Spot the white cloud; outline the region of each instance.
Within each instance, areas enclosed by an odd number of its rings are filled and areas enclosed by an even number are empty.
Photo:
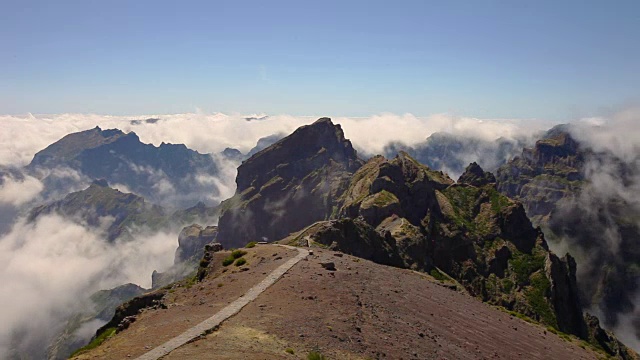
[[[26,176],[22,179],[15,179],[6,175],[0,185],[0,203],[10,204],[17,207],[29,202],[38,196],[45,186],[37,179],[30,176]]]
[[[219,153],[227,147],[233,147],[245,152],[254,147],[258,139],[277,133],[292,133],[296,128],[314,122],[319,116],[272,115],[257,121],[246,121],[243,114],[223,114],[187,113],[183,114],[132,116],[112,116],[88,114],[31,115],[22,117],[6,115],[0,117],[4,129],[0,134],[0,164],[24,165],[31,161],[35,153],[70,133],[90,129],[96,126],[103,128],[117,128],[126,132],[135,131],[143,142],[159,146],[162,142],[181,143],[202,153]],[[421,117],[410,114],[399,115],[386,113],[362,118],[334,117],[333,121],[343,127],[346,136],[359,148],[370,154],[380,153],[389,141],[401,141],[409,145],[422,141],[434,132],[442,131],[493,140],[501,136],[509,138],[519,135],[529,135],[534,131],[548,128],[551,124],[543,121],[504,119],[481,119],[443,114]],[[149,118],[159,118],[159,121],[145,122]]]
[[[17,344],[20,350],[39,355],[45,349],[51,335],[55,334],[69,314],[80,309],[91,294],[100,289],[106,289],[130,282],[146,287],[151,286],[151,274],[153,270],[164,270],[172,264],[177,242],[177,234],[161,233],[138,237],[133,241],[110,244],[99,236],[100,231],[93,231],[55,215],[39,218],[35,224],[22,221],[15,225],[11,232],[0,239],[0,282],[2,286],[0,316],[3,320],[3,325],[0,329],[0,354],[8,354],[9,348]],[[15,334],[24,334],[17,338]]]

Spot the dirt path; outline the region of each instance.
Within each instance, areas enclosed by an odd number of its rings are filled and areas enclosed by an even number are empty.
[[[156,360],[168,354],[179,347],[197,338],[220,325],[224,321],[238,312],[245,306],[258,297],[258,296],[272,285],[285,273],[292,267],[309,254],[307,250],[300,248],[296,248],[284,245],[277,245],[290,249],[297,249],[298,255],[281,265],[273,271],[263,280],[258,284],[249,290],[239,298],[209,318],[194,326],[177,336],[137,358],[139,360]]]

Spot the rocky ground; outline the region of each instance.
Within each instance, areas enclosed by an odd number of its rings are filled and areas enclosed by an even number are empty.
[[[174,351],[166,359],[289,359],[305,358],[310,351],[316,351],[331,359],[546,359],[552,358],[591,359],[601,357],[578,340],[564,339],[537,325],[531,324],[483,303],[459,290],[452,289],[453,284],[442,284],[425,274],[376,264],[369,261],[323,249],[314,249],[314,255],[296,265],[277,282],[215,331]],[[259,245],[246,255],[247,265],[223,267],[220,262],[228,253],[217,253],[211,263],[210,274],[201,282],[188,287],[185,282],[168,290],[163,302],[168,309],[149,309],[142,312],[128,328],[109,339],[98,348],[76,357],[80,359],[111,359],[134,358],[210,316],[240,296],[283,262],[295,255],[295,251],[269,245]],[[320,263],[334,262],[336,271],[326,270]]]

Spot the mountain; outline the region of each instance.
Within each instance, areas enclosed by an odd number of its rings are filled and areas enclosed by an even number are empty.
[[[464,341],[484,346],[503,331],[498,308],[537,325],[545,339],[548,331],[615,357],[632,360],[638,356],[601,327],[597,318],[584,312],[575,259],[569,254],[559,257],[549,249],[544,232],[533,226],[522,203],[498,192],[498,179],[475,162],[466,167],[456,183],[443,172],[430,169],[403,151],[391,159],[376,155],[365,163],[358,156],[340,127],[323,117],[253,155],[238,168],[236,194],[221,204],[216,240],[229,249],[262,239],[310,249],[314,254],[293,267],[274,292],[264,291],[255,313],[241,311],[238,316],[264,319],[229,329],[224,324],[213,330],[215,334],[201,336],[196,342],[206,348],[212,336],[246,343],[248,338],[269,339],[266,346],[291,344],[309,351],[310,342],[322,343],[324,349],[337,348],[346,353],[332,353],[336,357],[361,356],[367,348],[375,348],[374,356],[405,357],[407,343],[419,351],[408,354],[418,358],[434,351],[441,357],[470,357],[469,353],[449,349],[441,354],[432,342],[416,342],[404,337],[412,323],[403,313],[424,315],[425,309],[437,309],[439,314],[461,314],[455,321],[460,330],[478,326],[473,314],[483,311],[484,324],[494,330],[481,340],[474,331]],[[151,336],[156,340],[176,335],[213,314],[208,307],[219,308],[242,295],[293,253],[294,249],[263,245],[236,252],[215,252],[208,244],[195,276],[148,293],[121,306],[109,323],[96,333],[95,343],[114,336],[107,348],[79,356],[115,356],[145,352],[140,344]],[[416,281],[429,278],[439,279],[446,290],[458,290],[472,297],[443,296],[425,308],[426,299],[439,292]],[[184,239],[198,243],[205,229],[195,225],[184,230]],[[297,314],[298,298],[307,300],[303,326]],[[199,349],[178,349],[172,357],[197,356]],[[333,314],[349,324],[355,313],[353,328],[331,321]],[[540,157],[541,161],[551,160],[561,163],[561,153]],[[429,326],[418,338],[433,330],[449,341],[455,341]],[[542,357],[572,356],[557,351]],[[224,356],[247,356],[247,349]],[[360,267],[361,258],[378,263]],[[382,339],[397,339],[398,347]],[[346,339],[361,339],[362,347]],[[509,344],[498,349],[510,354]],[[286,330],[267,324],[285,324]],[[317,293],[327,297],[318,302]],[[329,333],[324,337],[325,323]]]
[[[35,221],[39,217],[50,214],[57,214],[93,228],[98,228],[104,224],[105,219],[112,219],[105,232],[108,241],[114,241],[118,238],[130,238],[136,228],[146,227],[150,229],[157,229],[167,226],[167,217],[163,208],[159,206],[147,203],[144,198],[130,193],[124,193],[109,187],[105,180],[97,180],[84,190],[69,194],[60,200],[36,207],[29,214],[28,221]]]
[[[249,151],[245,157],[249,158],[261,151],[272,145],[286,136],[286,133],[276,133],[259,139],[254,147]]]
[[[317,223],[288,238],[285,242],[295,244],[309,242],[386,264],[438,274],[442,272],[460,282],[469,293],[491,303],[528,316],[547,325],[589,341],[589,336],[577,293],[575,281],[575,264],[570,256],[561,259],[549,251],[542,233],[532,227],[522,205],[498,193],[490,175],[484,173],[477,164],[471,164],[456,185],[446,174],[430,170],[405,153],[401,153],[391,161],[376,156],[355,173],[344,196],[338,219]]]
[[[195,205],[185,209],[176,210],[170,217],[171,222],[179,226],[184,226],[187,224],[199,223],[197,224],[210,224],[217,223],[220,209],[216,206],[208,206],[203,202],[199,202]]]
[[[158,147],[150,144],[144,144],[134,132],[124,133],[117,129],[103,130],[97,127],[90,130],[69,134],[36,154],[28,167],[30,171],[43,177],[56,168],[71,168],[92,179],[106,179],[109,183],[124,185],[131,191],[155,202],[165,201],[180,206],[190,205],[200,200],[200,196],[203,192],[218,194],[218,190],[202,178],[215,176],[219,170],[212,157],[189,149],[183,144],[162,144]]]
[[[251,241],[260,241],[264,239],[277,240],[315,221],[326,219],[336,210],[337,200],[345,189],[350,177],[363,163],[358,157],[349,140],[345,139],[341,127],[332,123],[329,118],[321,118],[313,124],[299,128],[295,132],[254,155],[239,166],[236,180],[237,188],[235,195],[220,205],[221,212],[218,239],[226,248],[241,246]]]
[[[615,328],[623,322],[636,333],[626,334],[627,339],[640,339],[640,321],[630,321],[626,319],[637,319],[640,313],[635,304],[639,290],[640,264],[640,226],[634,219],[640,218],[640,207],[635,199],[640,170],[637,165],[640,153],[633,159],[622,159],[607,151],[595,151],[587,144],[574,139],[572,126],[562,125],[552,129],[530,149],[525,149],[522,154],[499,169],[497,174],[498,188],[502,193],[521,200],[530,217],[543,228],[552,247],[567,249],[578,256],[578,282],[580,293],[586,307],[602,314],[605,326]]]
[[[470,162],[477,162],[486,170],[493,171],[505,163],[519,152],[527,142],[523,139],[512,140],[504,138],[500,138],[495,141],[489,141],[469,136],[455,135],[444,132],[436,132],[431,135],[423,142],[411,146],[398,142],[393,142],[385,146],[383,153],[388,159],[397,155],[400,151],[404,151],[421,163],[426,165],[431,169],[444,171],[450,174],[457,175],[461,174]]]
[[[498,169],[497,174],[498,190],[511,198],[522,200],[527,210],[528,214],[537,224],[551,213],[558,202],[563,199],[571,196],[577,192],[584,182],[583,167],[588,154],[570,134],[567,125],[559,125],[548,131],[541,139],[536,142],[534,148],[524,148],[520,157],[516,157]]]
[[[218,239],[228,247],[240,246],[250,241],[285,238],[281,242],[298,246],[320,246],[372,260],[382,264],[449,276],[462,284],[469,293],[483,300],[527,316],[548,326],[573,335],[608,349],[618,349],[617,341],[600,344],[593,334],[601,329],[592,329],[589,315],[584,316],[577,285],[575,260],[569,254],[561,258],[550,251],[543,233],[532,225],[522,204],[499,193],[496,187],[496,178],[475,163],[469,164],[457,184],[441,171],[433,171],[403,151],[390,161],[379,155],[362,165],[339,128],[324,118],[297,131],[246,161],[238,168],[238,189],[234,198],[223,202]],[[326,184],[320,190],[316,184]]]
[[[426,274],[377,264],[370,261],[333,251],[314,247],[313,254],[295,265],[281,278],[233,316],[170,353],[163,359],[200,359],[209,358],[232,359],[467,359],[493,358],[522,359],[592,359],[605,358],[607,354],[575,338],[526,321],[471,297],[451,280],[438,281]],[[93,342],[93,347],[79,351],[73,359],[110,359],[135,358],[173,338],[218,312],[234,300],[248,297],[246,293],[298,252],[269,244],[245,250],[246,264],[239,267],[232,265],[225,267],[222,261],[232,253],[227,251],[214,254],[206,265],[206,276],[199,281],[188,279],[131,300],[118,308],[116,315]],[[334,264],[331,271],[322,267],[328,263]]]

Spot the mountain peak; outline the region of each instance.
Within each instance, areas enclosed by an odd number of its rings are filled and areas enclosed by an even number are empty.
[[[355,171],[363,162],[357,158],[357,154],[350,141],[346,139],[340,125],[334,125],[330,118],[320,118],[312,124],[300,127],[291,134],[263,150],[256,153],[240,165],[236,181],[239,193],[251,186],[262,184],[273,178],[275,174],[288,178],[310,171],[330,160],[343,165],[348,171]],[[299,163],[297,167],[283,166],[293,163]]]
[[[239,166],[236,180],[237,186],[236,195],[222,204],[223,212],[219,220],[221,242],[228,247],[242,245],[250,241],[258,241],[264,239],[277,240],[316,221],[323,220],[329,216],[345,188],[351,175],[364,163],[358,157],[350,141],[346,139],[340,126],[333,124],[329,118],[322,118],[312,124],[300,127],[291,134],[253,155]]]
[[[332,122],[331,118],[327,117],[322,117],[318,119],[312,124],[325,123],[327,123],[333,126],[334,126],[333,122]]]
[[[493,174],[489,172],[485,172],[476,162],[472,162],[471,164],[467,166],[464,173],[460,176],[457,182],[459,184],[465,184],[474,186],[478,187],[497,182]]]

